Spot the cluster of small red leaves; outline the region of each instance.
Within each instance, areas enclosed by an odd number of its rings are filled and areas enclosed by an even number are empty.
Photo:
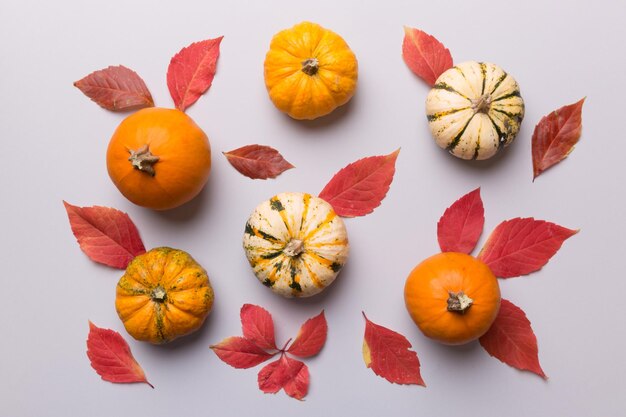
[[[103,380],[115,383],[133,383],[140,382],[145,383],[154,388],[152,384],[147,381],[144,371],[136,361],[133,356],[127,343],[118,332],[108,329],[99,328],[89,321],[89,332],[87,342],[87,355],[93,368]]]
[[[279,359],[266,365],[258,372],[258,388],[265,393],[276,393],[282,389],[290,396],[299,400],[303,399],[308,394],[309,380],[309,374],[308,367],[301,361],[289,357],[287,353],[302,358],[310,357],[319,353],[325,343],[328,330],[324,312],[306,321],[301,327],[293,343],[289,344],[291,339],[279,350],[276,345],[273,319],[268,311],[258,306],[246,304],[241,308],[240,316],[242,325],[243,337],[235,336],[227,338],[210,347],[220,359],[234,368],[243,369],[255,366],[279,354]]]
[[[566,158],[573,149],[580,137],[582,129],[582,108],[585,98],[573,104],[564,106],[543,117],[535,128],[532,138],[533,180],[544,171],[554,165]]]
[[[366,324],[363,345],[363,358],[367,367],[372,369],[374,373],[386,379],[390,382],[398,384],[413,384],[426,386],[420,374],[420,363],[416,353],[410,350],[411,346],[410,342],[402,335],[396,332],[372,322],[363,314]]]
[[[429,86],[433,86],[440,75],[453,66],[453,60],[449,50],[440,42],[432,36],[418,29],[406,27],[404,29],[405,34],[402,46],[402,52],[403,58],[408,67],[418,76],[426,82]]]
[[[395,165],[400,149],[388,155],[366,157],[348,165],[339,171],[322,190],[319,197],[330,203],[337,214],[343,217],[352,217],[363,216],[370,213],[381,204],[389,189],[395,173]]]
[[[194,43],[184,48],[172,58],[167,71],[167,84],[176,108],[183,111],[197,101],[199,97],[207,91],[211,85],[216,71],[217,60],[219,56],[219,47],[222,37]],[[154,106],[152,97],[144,82],[138,74],[123,66],[112,66],[96,71],[74,83],[84,94],[103,108],[114,111],[125,111]]]
[[[136,227],[127,214],[116,209],[98,206],[86,207],[78,207],[64,202],[72,231],[82,250],[91,260],[114,268],[125,269],[130,261],[138,255],[145,253],[145,248]]]
[[[515,218],[500,223],[490,235],[478,256],[499,278],[507,278],[525,275],[540,269],[554,256],[565,240],[578,232],[552,223],[531,218]],[[517,369],[528,370],[546,378],[539,364],[537,342],[530,324],[523,311],[508,300],[503,299],[498,316],[487,333],[480,338],[480,343],[489,354]],[[438,224],[438,238],[441,250],[469,253],[473,250],[482,231],[484,220],[484,211],[479,188],[458,199],[447,209]]]
[[[243,175],[253,179],[262,179],[275,178],[283,172],[294,167],[292,164],[285,160],[278,151],[271,147],[262,145],[255,144],[245,146],[228,152],[224,152],[225,157],[234,168]]]

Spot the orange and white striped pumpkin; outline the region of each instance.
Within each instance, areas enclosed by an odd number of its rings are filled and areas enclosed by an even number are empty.
[[[292,192],[279,194],[257,206],[246,223],[243,244],[247,258],[259,281],[277,293],[285,297],[308,297],[320,292],[334,281],[347,259],[349,252],[349,244],[345,225],[343,221],[334,211],[331,205],[322,199],[309,194]]]
[[[524,114],[524,104],[517,81],[495,64],[471,61],[456,65],[443,73],[437,80],[427,97],[426,104],[426,112],[430,128],[437,144],[459,158],[466,159],[487,159],[493,156],[501,149],[509,145],[518,133]]]

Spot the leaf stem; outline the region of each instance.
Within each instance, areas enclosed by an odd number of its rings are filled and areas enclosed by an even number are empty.
[[[280,351],[278,352],[282,352],[284,354],[289,343],[291,342],[292,338],[289,338],[282,348],[278,350]]]

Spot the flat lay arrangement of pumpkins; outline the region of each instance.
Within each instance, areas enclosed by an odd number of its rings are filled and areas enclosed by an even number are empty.
[[[122,120],[110,139],[106,157],[108,175],[122,194],[134,204],[156,210],[170,210],[196,198],[207,182],[211,169],[211,146],[207,134],[185,112],[213,83],[222,37],[191,44],[172,57],[166,79],[175,109],[154,107],[152,96],[142,79],[133,71],[121,65],[94,72],[74,84],[105,110],[133,112]],[[259,283],[283,297],[311,297],[329,288],[347,262],[350,250],[347,228],[342,218],[367,215],[380,205],[392,182],[399,150],[388,155],[365,157],[338,171],[318,196],[303,192],[283,192],[260,203],[242,223],[244,254]],[[125,213],[106,207],[78,207],[65,203],[72,229],[83,251],[93,260],[125,271],[117,285],[115,308],[129,335],[138,340],[161,345],[200,328],[213,307],[214,295],[207,272],[186,251],[161,246],[146,252],[137,229]],[[425,100],[426,119],[435,143],[460,159],[479,160],[491,158],[514,141],[524,117],[524,103],[516,80],[496,64],[472,61],[453,65],[450,52],[432,36],[416,29],[406,28],[402,56],[410,69],[432,87]],[[403,290],[407,310],[424,335],[447,344],[463,344],[485,336],[496,322],[502,306],[494,260],[471,256],[466,249],[446,250],[442,245],[442,252],[423,261],[410,273]],[[318,119],[347,103],[355,94],[358,77],[358,60],[344,39],[336,33],[312,22],[303,22],[273,35],[263,66],[265,85],[272,104],[293,119]],[[582,100],[542,119],[533,136],[533,165],[535,176],[567,156],[580,135]],[[292,167],[273,147],[251,145],[225,154],[234,167],[249,178],[271,178]],[[368,320],[363,354],[368,368],[395,383],[418,383],[387,377],[390,372],[376,362],[376,353],[368,342],[376,325]],[[115,382],[147,382],[142,372],[126,379],[108,374],[90,346],[92,365],[104,379]],[[457,230],[457,239],[466,238],[467,230]],[[565,125],[572,133],[559,135]]]

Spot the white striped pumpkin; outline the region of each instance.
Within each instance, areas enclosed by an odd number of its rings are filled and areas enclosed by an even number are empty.
[[[281,193],[258,205],[246,222],[243,244],[247,258],[259,281],[277,293],[285,297],[307,297],[317,294],[333,282],[346,261],[349,253],[349,245],[346,229],[343,221],[334,211],[331,205],[322,199],[303,193]]]
[[[427,97],[426,110],[429,126],[437,144],[459,158],[466,159],[488,159],[513,141],[519,130],[524,114],[524,104],[517,82],[497,65],[480,62],[471,61],[456,65],[443,73],[437,80]]]

